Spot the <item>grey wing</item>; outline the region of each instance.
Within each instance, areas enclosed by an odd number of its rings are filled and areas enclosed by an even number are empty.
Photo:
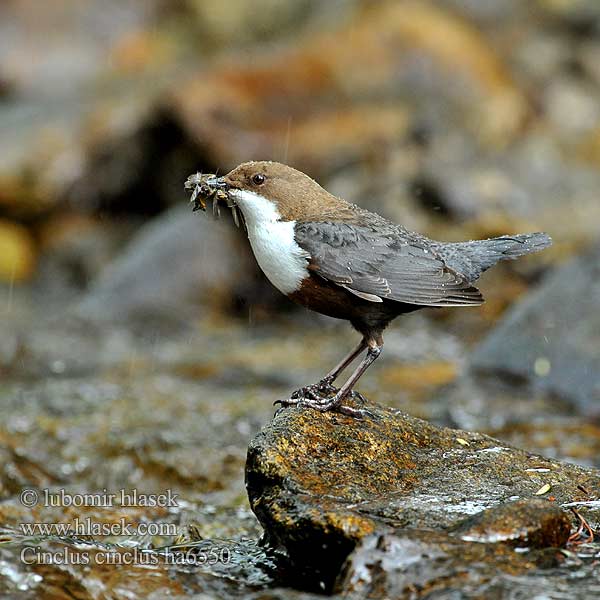
[[[415,240],[389,232],[383,235],[368,228],[345,223],[311,223],[296,224],[295,238],[300,247],[310,254],[309,269],[325,279],[343,287],[362,298],[374,302],[380,302],[384,299],[424,306],[478,305],[484,301],[479,290],[471,285],[465,277],[449,268],[436,252]]]

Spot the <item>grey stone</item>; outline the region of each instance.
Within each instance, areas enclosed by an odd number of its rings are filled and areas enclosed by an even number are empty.
[[[475,371],[497,374],[508,374],[531,385],[535,391],[546,392],[572,402],[584,412],[597,413],[600,408],[600,246],[551,273],[540,287],[515,306],[495,329],[473,352],[472,366]]]
[[[205,215],[193,215],[187,206],[175,208],[150,222],[135,236],[119,258],[109,265],[75,310],[76,315],[96,322],[109,321],[146,323],[149,327],[153,321],[162,321],[175,326],[185,327],[189,320],[210,302],[227,301],[227,294],[251,283],[254,269],[248,249],[237,248],[237,230],[227,224],[212,220]]]
[[[419,598],[451,600],[517,598],[580,598],[593,597],[598,594],[598,566],[592,563],[579,567],[575,592],[571,568],[573,564],[560,553],[552,550],[536,553],[517,554],[506,547],[464,543],[432,531],[409,531],[364,538],[348,559],[344,575],[336,586],[344,599],[381,598],[414,599]]]

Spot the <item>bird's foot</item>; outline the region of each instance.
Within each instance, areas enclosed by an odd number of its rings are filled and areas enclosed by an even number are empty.
[[[274,405],[279,404],[283,407],[292,406],[299,406],[311,408],[323,412],[334,411],[351,416],[361,418],[371,413],[365,409],[359,409],[341,404],[346,397],[357,399],[366,404],[366,400],[360,393],[352,391],[345,395],[341,394],[339,389],[334,387],[330,381],[324,379],[317,383],[299,389],[293,392],[288,399],[275,401]]]
[[[331,378],[323,378],[323,379],[314,384],[307,385],[294,391],[290,396],[290,400],[300,399],[299,400],[307,399],[319,401],[328,396],[337,394],[340,390],[334,386],[333,386]]]

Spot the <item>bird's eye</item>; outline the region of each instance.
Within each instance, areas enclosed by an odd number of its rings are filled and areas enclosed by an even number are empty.
[[[261,185],[265,182],[266,178],[267,177],[263,174],[261,173],[257,173],[252,176],[252,182],[256,185]]]

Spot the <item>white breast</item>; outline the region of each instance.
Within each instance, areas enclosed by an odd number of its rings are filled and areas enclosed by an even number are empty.
[[[275,203],[253,192],[240,190],[230,190],[243,214],[246,224],[250,243],[257,261],[262,270],[273,285],[283,293],[288,294],[298,290],[303,279],[308,276],[307,265],[308,254],[297,244],[294,238],[294,229],[295,221],[281,221]]]

